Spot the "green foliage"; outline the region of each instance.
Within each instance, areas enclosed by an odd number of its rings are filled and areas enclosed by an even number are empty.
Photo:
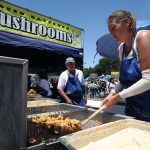
[[[89,69],[87,68],[83,68],[83,73],[85,78],[87,78],[89,74]]]
[[[111,71],[117,71],[119,70],[119,66],[118,63],[119,65],[118,61],[111,60],[107,58],[104,58],[100,59],[98,64],[93,68],[89,67],[91,68],[83,68],[84,78],[85,76],[85,78],[89,76],[90,73],[94,72],[98,74],[99,75],[103,74],[101,73],[106,74],[111,74]]]
[[[84,77],[87,78],[89,75],[90,74],[94,71],[94,69],[90,67],[88,68],[83,68]]]

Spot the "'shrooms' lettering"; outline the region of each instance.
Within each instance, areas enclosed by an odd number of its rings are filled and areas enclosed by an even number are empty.
[[[48,28],[44,25],[40,24],[39,26],[39,24],[35,22],[31,22],[26,19],[27,18],[23,17],[18,18],[20,17],[11,16],[11,15],[0,12],[0,25],[4,27],[12,28],[13,29],[18,30],[29,33],[37,35],[39,33],[40,35],[44,37],[47,36],[52,39],[54,39],[70,43],[72,43],[72,35],[71,33],[67,33],[67,32],[52,28],[48,27]]]

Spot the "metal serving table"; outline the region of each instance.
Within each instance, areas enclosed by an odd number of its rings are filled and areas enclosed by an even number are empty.
[[[63,117],[68,117],[71,119],[77,119],[81,121],[82,121],[92,114],[96,110],[88,108],[87,108],[66,104],[54,104],[56,105],[38,107],[36,108],[30,108],[30,110],[28,110],[27,123],[27,134],[28,136],[32,135],[37,134],[37,133],[41,135],[43,139],[43,142],[39,144],[27,147],[26,149],[29,150],[41,150],[46,149],[44,150],[53,149],[53,147],[54,147],[60,150],[67,150],[67,148],[58,141],[58,138],[62,137],[59,135],[51,135],[51,133],[44,134],[45,131],[40,128],[34,124],[31,120],[32,117],[35,116],[41,116],[45,115],[54,116],[59,116],[57,115],[62,114],[65,116]],[[127,116],[109,113],[105,113],[99,114],[96,116],[84,126],[83,130],[93,127],[93,121],[95,122],[96,120],[101,121],[105,124],[106,123],[112,122],[114,121],[128,118]]]

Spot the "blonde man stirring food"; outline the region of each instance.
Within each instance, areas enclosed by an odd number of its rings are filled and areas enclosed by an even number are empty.
[[[150,31],[148,30],[143,30],[136,33],[136,21],[134,17],[131,12],[120,10],[114,12],[109,16],[108,21],[108,28],[110,32],[117,42],[121,43],[118,50],[120,63],[120,75],[119,79],[120,81],[116,86],[114,90],[102,101],[102,105],[106,105],[107,109],[111,108],[119,101],[123,98],[126,98],[126,109],[125,111],[126,115],[132,116],[139,120],[150,121]]]

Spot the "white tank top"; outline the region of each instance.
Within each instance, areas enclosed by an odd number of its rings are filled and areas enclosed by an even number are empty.
[[[137,57],[137,61],[139,61],[137,50],[136,45],[136,39],[138,35],[141,31],[144,31],[142,30],[138,31],[140,32],[137,32],[133,45],[133,49],[134,49]],[[121,62],[122,59],[123,47],[124,43],[121,43],[118,48],[119,58]],[[123,59],[129,59],[133,57],[133,51],[131,50],[129,54],[127,55],[129,56],[125,56],[124,54]]]

